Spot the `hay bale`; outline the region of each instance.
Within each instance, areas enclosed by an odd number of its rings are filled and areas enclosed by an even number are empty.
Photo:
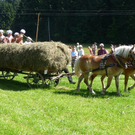
[[[32,44],[22,45],[14,43],[9,44],[0,44],[0,68],[6,68],[18,70],[29,71],[34,71],[42,73],[43,73],[47,68],[48,72],[56,72],[61,70],[65,68],[69,63],[71,59],[71,55],[69,50],[67,46],[60,42],[36,42]]]

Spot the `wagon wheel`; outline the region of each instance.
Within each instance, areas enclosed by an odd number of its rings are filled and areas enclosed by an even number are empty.
[[[52,79],[45,79],[45,84],[49,86],[57,86],[59,84],[60,80],[61,79],[50,80]]]
[[[60,80],[60,78],[54,79],[48,78],[46,79],[45,80],[45,84],[49,86],[57,86],[59,84]],[[59,75],[61,72],[60,71],[56,73],[53,73],[49,76],[53,76],[51,77]]]
[[[15,76],[15,73],[8,71],[2,71],[2,76],[3,74],[4,79],[9,80],[13,80]]]
[[[37,73],[30,72],[27,77],[27,83],[30,88],[43,88],[44,86],[44,81],[43,77],[40,73],[36,72]]]

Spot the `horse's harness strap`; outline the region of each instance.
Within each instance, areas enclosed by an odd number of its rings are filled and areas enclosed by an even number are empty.
[[[105,56],[101,59],[100,68],[99,66],[100,70],[105,69],[107,77],[108,75],[107,74],[107,70],[106,66],[105,66],[108,58],[108,54],[107,56]]]
[[[108,76],[107,72],[107,68],[110,67],[116,66],[117,64],[117,62],[116,62],[112,64],[110,64],[106,66],[106,63],[109,55],[105,56],[101,59],[100,67],[92,70],[92,72],[95,72],[99,70],[104,70],[104,68],[106,72],[106,76]]]
[[[103,70],[109,67],[112,67],[117,65],[117,63],[112,63],[114,64],[110,64],[106,66],[104,66],[106,67],[101,69],[100,67],[92,70],[92,72],[95,72],[99,70]]]
[[[104,69],[107,61],[108,56],[104,56],[101,60],[100,67],[101,70]]]
[[[119,65],[125,69],[127,68],[126,64],[121,61],[120,58],[123,58],[121,56],[117,55],[115,56],[114,56]]]
[[[117,63],[117,61],[114,56],[115,55],[111,54],[113,61]]]

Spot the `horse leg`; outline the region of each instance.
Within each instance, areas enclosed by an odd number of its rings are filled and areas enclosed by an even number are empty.
[[[78,89],[76,90],[80,92],[80,84],[83,78],[84,78],[83,73],[78,79],[78,84],[76,89]]]
[[[89,78],[90,82],[91,80],[90,87],[92,87],[93,81],[97,75],[92,73]]]
[[[127,89],[127,85],[129,77],[129,75],[125,74],[125,79],[124,83],[125,85],[124,92],[127,92],[128,93]]]
[[[116,76],[115,77],[115,81],[117,92],[118,95],[121,96],[121,94],[119,90],[119,79],[120,75]]]
[[[134,88],[135,87],[135,83],[129,87],[128,86],[128,90],[130,90]],[[134,80],[135,80],[135,75],[134,74],[132,75],[129,76]]]
[[[104,74],[101,78],[102,88],[103,90],[105,87],[104,82],[105,76]]]
[[[90,86],[91,87],[92,87],[93,81],[97,75],[92,73],[89,79],[91,81]],[[101,78],[102,88],[103,90],[105,88],[104,81],[105,76],[104,74]]]
[[[107,86],[102,90],[101,94],[105,94],[106,91],[110,85],[113,78],[113,76],[109,76],[107,80]]]
[[[88,83],[88,73],[85,73],[84,76],[84,82],[88,87],[89,91],[93,94],[95,94],[95,93]]]

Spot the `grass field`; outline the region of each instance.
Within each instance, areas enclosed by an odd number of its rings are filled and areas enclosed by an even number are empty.
[[[28,88],[26,81],[23,77],[24,76],[20,74],[14,78],[14,80],[9,81],[1,78],[0,81],[0,135],[134,135],[135,131],[135,90],[133,89],[128,93],[124,93],[124,77],[125,76],[121,75],[120,80],[120,91],[123,96],[121,97],[117,96],[116,91],[114,80],[105,95],[100,95],[101,89],[100,75],[96,78],[93,84],[93,88],[97,95],[91,95],[87,89],[86,85],[82,82],[80,88],[81,92],[76,91],[76,84],[69,84],[67,78],[62,78],[58,86],[56,87],[48,87],[46,86],[42,89],[32,89]],[[130,77],[128,86],[134,83],[134,82]],[[75,76],[73,76],[73,80],[77,83],[78,78]],[[71,68],[69,67],[69,68],[71,72]],[[105,81],[106,84],[106,78]]]

